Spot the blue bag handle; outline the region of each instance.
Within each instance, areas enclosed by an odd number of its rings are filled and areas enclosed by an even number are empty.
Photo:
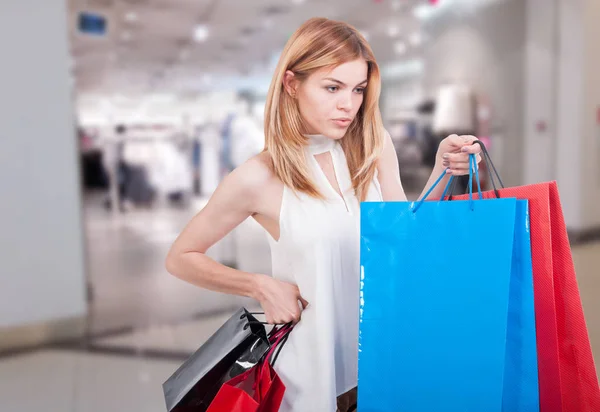
[[[504,184],[498,172],[484,143],[480,140],[476,140],[473,144],[477,144],[481,147],[481,151],[482,159],[485,163],[490,174],[489,176],[493,191],[496,198],[501,198],[498,188],[496,184],[496,178],[500,188],[505,188]],[[456,187],[456,179],[454,179],[449,189],[443,193],[447,193],[449,190],[448,200],[452,200],[453,195]],[[442,199],[446,199],[445,195]]]
[[[477,184],[479,199],[483,199],[481,190],[479,173],[476,160],[474,154],[469,154],[469,199],[470,209],[474,211],[473,190],[473,185],[472,185],[474,174]],[[417,212],[417,211],[435,188],[447,174],[447,168],[443,172],[420,200],[416,203],[412,209],[413,214]],[[454,176],[451,176],[446,185],[441,200],[444,200]]]

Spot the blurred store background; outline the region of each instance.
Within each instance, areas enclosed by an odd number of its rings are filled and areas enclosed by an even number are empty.
[[[269,83],[284,43],[299,25],[310,17],[321,16],[345,21],[357,27],[370,41],[384,76],[380,104],[386,129],[392,136],[400,163],[402,180],[410,198],[416,198],[430,174],[438,142],[450,133],[474,134],[485,142],[507,187],[557,179],[573,246],[581,292],[596,358],[600,360],[600,243],[600,184],[600,25],[600,1],[590,0],[2,0],[0,7],[0,190],[0,411],[163,411],[161,383],[241,305],[255,306],[251,301],[200,290],[168,275],[164,267],[165,252],[188,220],[201,209],[226,173],[263,149],[263,110]],[[267,238],[255,221],[249,219],[208,252],[219,261],[249,272],[270,273],[270,259]],[[489,185],[487,170],[483,167],[484,184]]]

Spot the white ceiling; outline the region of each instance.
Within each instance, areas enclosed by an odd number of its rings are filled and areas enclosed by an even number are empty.
[[[70,20],[69,30],[74,62],[73,69],[78,95],[119,93],[124,95],[139,96],[155,93],[193,94],[217,88],[236,87],[247,82],[269,81],[275,60],[290,34],[304,21],[311,17],[322,16],[347,21],[366,33],[380,64],[396,60],[400,57],[394,50],[394,44],[401,39],[410,44],[409,38],[420,27],[412,12],[416,5],[427,3],[426,0],[223,0],[69,0]],[[80,11],[93,11],[105,15],[108,20],[107,34],[103,38],[80,34],[77,30],[77,16]],[[201,22],[209,27],[209,36],[205,42],[199,43],[193,40],[194,28]],[[390,36],[389,27],[395,24],[399,29],[397,36]],[[137,19],[131,22],[126,17],[132,12]],[[415,51],[410,46],[404,58]]]

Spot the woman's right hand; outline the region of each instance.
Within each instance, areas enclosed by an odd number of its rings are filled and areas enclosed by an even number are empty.
[[[256,298],[259,302],[266,316],[266,321],[270,324],[282,324],[291,323],[295,324],[300,321],[302,310],[306,308],[309,304],[301,295],[298,286],[287,282],[281,281],[265,275],[257,275],[257,294]]]

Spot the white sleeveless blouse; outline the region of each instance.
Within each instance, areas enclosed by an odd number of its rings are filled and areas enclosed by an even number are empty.
[[[360,259],[359,254],[360,240],[359,221],[360,203],[354,192],[346,159],[341,145],[336,141],[320,135],[311,135],[310,145],[306,147],[306,156],[314,181],[327,200],[320,200],[284,187],[280,216],[280,237],[278,241],[269,236],[271,251],[273,276],[277,279],[297,284],[301,294],[310,304],[302,314],[302,320],[296,325],[278,359],[275,368],[286,386],[286,390],[280,411],[287,412],[336,412],[336,397],[357,386],[358,339],[360,275]],[[343,198],[330,184],[314,156],[330,151],[336,176]],[[381,190],[376,177],[368,192],[367,201],[382,201]]]

